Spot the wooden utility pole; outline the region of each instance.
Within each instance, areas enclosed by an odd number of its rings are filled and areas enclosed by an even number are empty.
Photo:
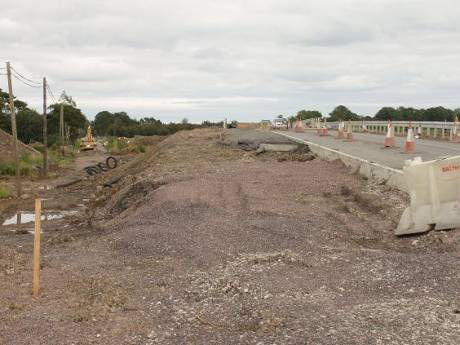
[[[16,118],[14,102],[12,83],[11,76],[11,69],[10,64],[8,61],[6,64],[7,74],[9,93],[9,104],[11,120],[12,133],[14,145],[14,155],[16,170],[16,191],[18,199],[21,195],[21,183],[20,168],[18,146],[17,133]]]
[[[64,111],[63,104],[61,101],[60,108],[60,138],[61,150],[61,154],[64,155],[64,144],[65,146],[64,137]]]
[[[43,157],[43,176],[47,177],[48,167],[48,148],[47,135],[48,137],[47,128],[47,86],[46,79],[44,76],[43,81],[43,144],[44,148]]]
[[[66,122],[65,125],[65,138],[67,143],[71,142],[70,141],[70,127]]]

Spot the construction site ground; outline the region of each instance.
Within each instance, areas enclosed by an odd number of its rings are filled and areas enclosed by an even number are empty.
[[[407,195],[349,172],[340,162],[327,162],[311,156],[307,147],[299,147],[295,153],[255,152],[259,143],[286,144],[285,138],[268,132],[249,130],[202,129],[177,133],[152,146],[144,155],[123,157],[119,168],[64,188],[40,190],[45,208],[77,211],[68,217],[43,222],[42,247],[41,292],[39,297],[31,297],[32,224],[0,226],[0,344],[360,344],[460,344],[460,272],[458,265],[460,255],[460,233],[459,229],[398,238],[392,233],[408,201]],[[0,221],[6,219],[18,204],[10,200],[8,206],[1,208]],[[103,182],[116,176],[123,178],[111,188],[102,188]],[[61,181],[69,180],[82,169],[73,168]],[[32,208],[32,194],[20,202]],[[88,153],[88,159],[99,160]]]

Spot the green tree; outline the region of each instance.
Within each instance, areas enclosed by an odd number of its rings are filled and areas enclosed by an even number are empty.
[[[15,98],[14,101],[16,116],[18,139],[25,143],[29,143],[33,141],[42,141],[42,116],[35,111],[29,108],[28,107],[27,103]],[[9,107],[9,94],[0,90],[0,128],[6,132],[11,133],[11,121]]]
[[[161,125],[162,123],[161,121],[156,119],[152,117],[145,117],[140,119],[139,123],[142,125],[150,124],[151,125]]]
[[[339,105],[329,114],[330,116],[329,121],[335,122],[336,121],[347,121],[349,120],[354,121],[359,120],[362,118],[360,116],[350,110],[345,106],[343,105]]]
[[[426,109],[423,114],[423,121],[453,121],[455,114],[453,110],[444,108],[445,107],[440,106],[438,107],[434,107]]]
[[[374,119],[377,120],[383,121],[394,120],[394,116],[395,118],[397,115],[397,110],[392,107],[383,107],[375,114]]]
[[[35,110],[32,110],[26,107],[26,108],[19,109],[16,115],[16,119],[18,138],[24,143],[28,144],[34,141],[43,141],[42,129],[43,127],[43,115],[38,114]]]
[[[300,118],[302,120],[306,120],[308,119],[321,117],[323,116],[321,112],[314,110],[299,110],[295,116],[288,117],[291,122],[293,122]]]
[[[131,130],[127,128],[137,125],[139,123],[135,120],[130,118],[126,112],[118,112],[113,114],[113,120],[112,124],[108,127],[107,133],[108,135],[117,136],[131,136],[130,133]]]
[[[321,112],[314,110],[301,110],[297,112],[297,118],[301,117],[299,118],[302,120],[306,120],[306,119],[322,117],[323,116]]]
[[[392,120],[397,121],[423,121],[423,114],[424,110],[419,110],[412,107],[398,107],[397,110],[396,117]]]
[[[111,112],[107,111],[102,111],[97,114],[96,114],[95,118],[93,122],[93,128],[96,135],[103,136],[107,135],[107,133],[110,127],[113,123],[115,119],[113,114]]]
[[[89,124],[89,122],[86,117],[79,108],[77,108],[72,105],[68,104],[63,104],[64,116],[64,121],[70,129],[70,135],[71,141],[81,137],[86,133],[86,129]],[[48,122],[48,141],[50,145],[54,144],[58,140],[59,134],[60,108],[60,104],[54,104],[49,107],[50,109],[47,116]]]

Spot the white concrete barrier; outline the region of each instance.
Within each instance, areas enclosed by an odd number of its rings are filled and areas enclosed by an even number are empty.
[[[410,206],[404,211],[399,224],[395,232],[396,235],[402,235],[425,232],[433,229],[437,230],[450,229],[460,226],[460,156],[456,156],[447,158],[424,162],[418,157],[411,161],[407,161],[403,171],[411,201]]]

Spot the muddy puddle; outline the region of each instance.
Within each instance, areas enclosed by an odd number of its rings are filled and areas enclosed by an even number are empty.
[[[24,224],[31,223],[35,221],[35,213],[31,211],[19,211],[12,216],[8,218],[3,222],[2,226],[15,225],[19,225]],[[41,220],[46,221],[64,218],[64,217],[73,215],[77,214],[78,210],[72,210],[68,211],[43,211],[41,215]]]

